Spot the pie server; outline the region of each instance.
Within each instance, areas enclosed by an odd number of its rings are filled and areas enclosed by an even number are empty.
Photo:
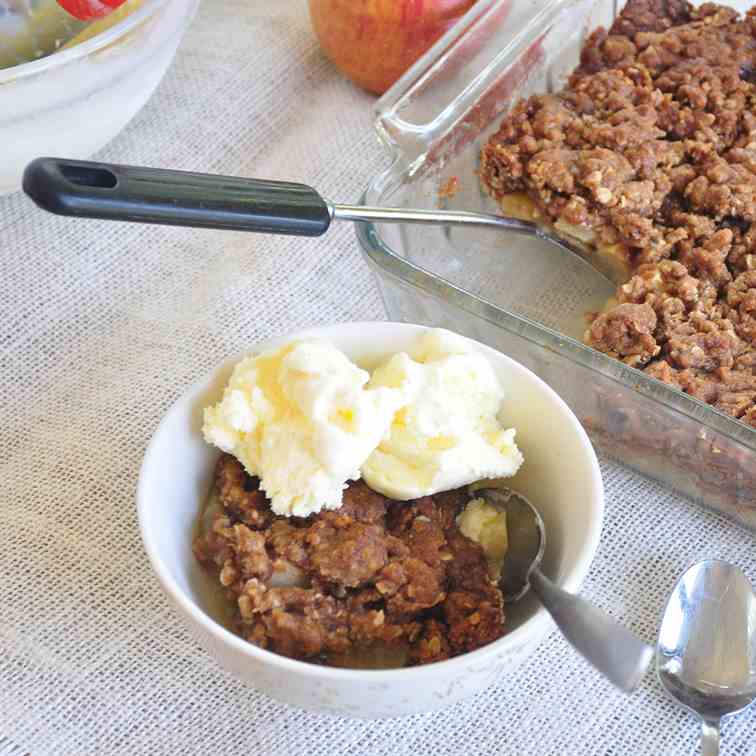
[[[56,214],[74,217],[314,237],[323,235],[334,221],[362,221],[490,228],[543,240],[579,257],[613,284],[625,282],[617,280],[618,274],[581,246],[560,239],[543,226],[526,221],[489,214],[457,211],[377,207],[331,203],[311,187],[297,183],[225,176],[172,170],[43,157],[29,164],[24,172],[23,189],[39,207]]]

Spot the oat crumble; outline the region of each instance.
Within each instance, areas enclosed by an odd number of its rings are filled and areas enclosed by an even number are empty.
[[[443,660],[488,644],[505,633],[502,594],[490,577],[484,549],[461,533],[454,520],[470,500],[466,490],[461,489],[406,502],[395,502],[371,490],[362,482],[349,483],[342,508],[301,518],[274,515],[256,479],[248,476],[237,459],[224,453],[217,464],[215,489],[221,507],[194,541],[194,555],[207,570],[217,576],[227,598],[235,604],[234,629],[247,640],[259,646],[293,658],[340,666],[352,666],[367,653],[390,659],[390,665],[415,665]]]
[[[756,8],[741,16],[732,9],[708,2],[697,8],[682,0],[631,0],[609,30],[597,29],[585,43],[579,66],[561,92],[531,97],[517,104],[482,151],[481,178],[488,191],[506,207],[506,199],[523,193],[548,223],[581,234],[599,249],[611,250],[624,264],[628,280],[617,288],[616,301],[594,319],[586,334],[587,343],[756,427],[756,225],[756,21]]]

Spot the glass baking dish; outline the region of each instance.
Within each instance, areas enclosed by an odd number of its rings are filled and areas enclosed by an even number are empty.
[[[491,345],[527,366],[558,391],[579,417],[601,452],[752,528],[756,528],[756,431],[691,397],[580,343],[589,311],[601,309],[613,288],[577,258],[573,259],[548,244],[488,230],[357,223],[359,245],[375,273],[388,315],[396,320],[447,327]],[[480,148],[515,101],[521,97],[559,89],[577,63],[582,42],[598,25],[608,26],[623,4],[610,0],[481,0],[376,104],[376,129],[393,157],[390,167],[371,182],[363,198],[364,203],[401,207],[444,208],[496,212],[495,203],[482,191],[476,173]],[[751,3],[724,3],[742,11]]]

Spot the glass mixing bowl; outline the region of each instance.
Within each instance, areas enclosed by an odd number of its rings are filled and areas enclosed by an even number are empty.
[[[0,163],[0,195],[19,189],[24,168],[34,158],[44,155],[58,155],[75,158],[87,158],[114,138],[144,105],[164,75],[196,10],[199,0],[145,0],[141,6],[109,29],[74,46],[37,60],[0,70],[0,142],[3,146],[3,159]]]

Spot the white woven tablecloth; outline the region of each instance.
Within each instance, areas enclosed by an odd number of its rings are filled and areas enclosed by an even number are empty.
[[[135,484],[143,450],[164,411],[179,393],[222,360],[261,339],[315,324],[384,317],[378,294],[349,226],[337,227],[318,241],[66,220],[43,214],[19,194],[0,200],[0,402],[0,754],[204,754],[419,755],[486,754],[693,754],[697,748],[697,722],[665,699],[651,674],[638,694],[624,697],[591,671],[556,634],[543,644],[541,653],[505,683],[450,711],[390,721],[365,722],[306,714],[275,703],[221,671],[191,640],[154,580],[140,542],[134,504]],[[371,128],[371,98],[349,85],[322,56],[311,33],[304,0],[205,0],[169,74],[147,107],[101,157],[112,161],[304,181],[335,198],[354,201],[385,159]],[[585,594],[652,642],[662,604],[677,575],[692,561],[711,555],[734,560],[756,579],[755,536],[610,463],[604,464],[608,510],[601,547],[585,586]],[[724,754],[756,753],[755,711],[724,725]]]

